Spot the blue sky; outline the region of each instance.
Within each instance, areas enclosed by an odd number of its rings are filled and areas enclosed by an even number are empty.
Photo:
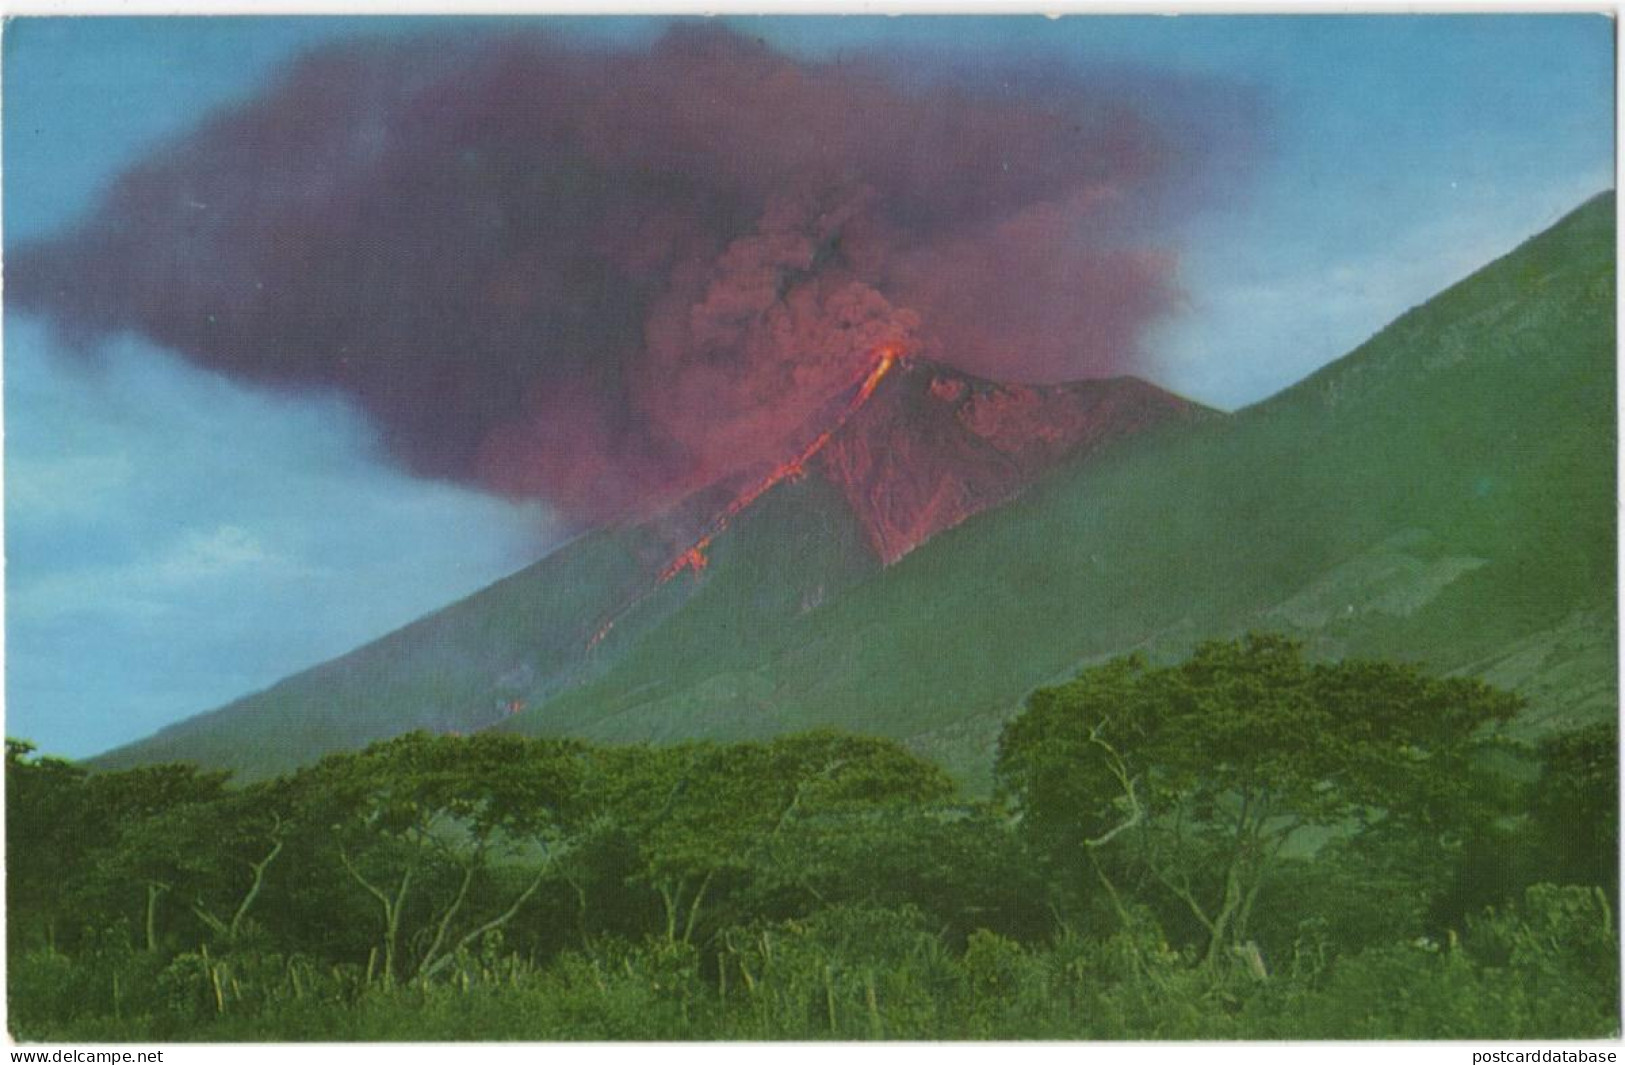
[[[337,398],[263,393],[206,373],[136,337],[114,338],[87,359],[69,356],[42,323],[9,311],[5,319],[7,731],[76,757],[128,741],[354,646],[528,562],[558,540],[558,526],[540,505],[521,506],[401,474],[384,459],[373,428]],[[1182,307],[1149,336],[1160,383],[1228,409],[1261,399],[1352,348],[1385,323],[1613,183],[1613,24],[1603,16],[1430,16],[739,19],[737,23],[784,49],[819,58],[848,49],[909,48],[967,65],[995,59],[1221,78],[1257,94],[1265,132],[1246,184],[1185,223],[1178,237]],[[279,64],[316,42],[357,33],[421,31],[415,19],[28,19],[7,24],[4,42],[4,224],[7,249],[73,225],[123,168],[219,107],[252,95]],[[637,43],[660,32],[654,21],[572,19],[565,32]],[[480,21],[462,32],[500,32],[501,22]]]

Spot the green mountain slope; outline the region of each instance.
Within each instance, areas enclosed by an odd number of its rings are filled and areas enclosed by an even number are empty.
[[[1160,424],[1198,421],[1211,413],[1131,377],[1043,388],[999,386],[921,360],[886,375],[836,422],[808,426],[815,447],[803,464],[763,465],[741,471],[644,524],[596,531],[526,570],[362,648],[97,760],[110,767],[160,760],[193,760],[263,776],[412,729],[464,732],[497,726],[513,715],[604,674],[626,656],[641,660],[647,636],[659,629],[661,654],[723,672],[751,668],[780,628],[881,570],[879,550],[895,552],[976,510],[1000,504],[1067,455],[1082,461],[1119,439]],[[840,457],[832,469],[824,445]],[[722,566],[707,564],[719,547]]]
[[[606,674],[516,719],[512,728],[612,740],[693,736],[736,737],[827,725],[902,738],[972,781],[984,780],[993,737],[1027,691],[1101,657],[1138,647],[1170,657],[1204,638],[1260,627],[1296,633],[1321,655],[1374,654],[1423,660],[1437,670],[1469,672],[1520,689],[1532,699],[1528,728],[1557,728],[1615,711],[1614,205],[1612,195],[1592,201],[1545,234],[1403,317],[1339,363],[1236,417],[1129,443],[1103,460],[1061,471],[1012,505],[972,519],[821,608],[790,619],[747,660],[722,661],[694,651],[707,629],[660,627]]]
[[[900,738],[978,787],[985,783],[996,731],[1029,691],[1103,657],[1136,648],[1169,657],[1204,639],[1258,627],[1300,634],[1318,655],[1374,654],[1416,659],[1520,689],[1531,699],[1526,728],[1554,730],[1615,712],[1615,660],[1614,201],[1610,194],[1396,322],[1346,358],[1240,415],[1146,432],[1061,467],[1014,502],[974,517],[882,570],[862,548],[862,531],[819,476],[775,486],[711,546],[710,565],[640,597],[658,538],[646,530],[596,533],[500,584],[359,651],[99,760],[108,766],[178,758],[265,774],[408,728],[506,728],[611,741],[754,737],[823,725]],[[611,634],[584,651],[606,619]]]
[[[175,759],[234,769],[248,777],[268,776],[312,762],[327,752],[357,748],[414,729],[466,732],[487,728],[607,670],[649,631],[667,622],[693,597],[703,615],[707,597],[683,580],[652,587],[652,575],[671,555],[678,538],[674,529],[649,525],[600,531],[582,537],[524,570],[342,657],[329,661],[209,713],[177,723],[143,740],[97,757],[92,764],[110,769]],[[755,589],[750,609],[769,615],[802,608],[880,569],[865,546],[862,531],[829,484],[810,482],[779,491],[763,512],[774,547],[799,557],[795,569],[778,570],[776,560],[740,556],[731,564],[732,580]],[[722,668],[750,652],[760,627],[746,626],[709,650]]]

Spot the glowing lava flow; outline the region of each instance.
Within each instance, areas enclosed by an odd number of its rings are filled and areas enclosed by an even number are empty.
[[[715,537],[727,528],[732,519],[778,483],[803,476],[805,466],[825,445],[838,429],[869,400],[884,377],[894,367],[902,352],[901,345],[894,342],[880,346],[877,350],[877,362],[862,381],[857,392],[832,425],[821,432],[799,453],[790,460],[777,466],[765,477],[739,496],[715,518],[705,533],[661,571],[658,581],[665,583],[685,570],[702,571],[709,564],[705,552]]]
[[[658,584],[664,584],[687,569],[699,574],[708,564],[707,550],[715,538],[726,529],[735,517],[777,484],[802,476],[806,465],[828,442],[832,437],[872,396],[885,376],[904,355],[904,345],[895,341],[880,345],[875,351],[876,361],[860,382],[854,395],[832,424],[821,432],[793,458],[777,466],[767,475],[742,493],[712,520],[698,539],[663,568],[658,575]],[[641,596],[612,614],[593,635],[586,646],[589,652],[605,639],[618,621],[637,603]]]
[[[605,639],[614,627],[616,619],[612,617],[601,626],[588,641],[586,648],[589,652]]]

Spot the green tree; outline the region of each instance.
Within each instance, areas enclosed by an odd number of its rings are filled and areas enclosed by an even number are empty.
[[[797,917],[831,905],[919,911],[953,943],[964,942],[975,930],[984,929],[1027,941],[1039,940],[1054,929],[1048,888],[1026,845],[1001,812],[986,806],[899,801],[814,811],[793,818],[764,846],[747,906],[764,916]]]
[[[1618,900],[1619,796],[1618,732],[1613,721],[1548,738],[1538,746],[1543,768],[1535,789],[1532,813],[1537,835],[1541,878],[1559,883],[1587,884],[1602,887],[1617,907]]]
[[[175,819],[174,831],[207,844],[217,860],[200,870],[201,875],[192,892],[189,906],[194,916],[224,944],[235,944],[247,929],[252,912],[263,897],[269,871],[285,851],[291,829],[290,789],[280,780],[229,791],[211,803],[191,806]]]
[[[382,925],[382,972],[386,983],[406,974],[403,953],[408,913],[420,912],[423,921],[410,975],[427,980],[440,972],[461,949],[506,925],[535,894],[568,844],[577,812],[582,747],[573,743],[488,733],[465,739],[417,732],[349,754],[331,756],[294,781],[300,797],[298,816],[308,825],[326,827],[334,856],[349,878],[376,902]],[[518,889],[504,897],[495,912],[472,913],[477,881],[490,879],[497,863],[529,869]]]
[[[1068,684],[1036,692],[1002,735],[995,769],[1003,791],[1014,800],[1029,838],[1064,865],[1086,864],[1122,913],[1122,901],[1109,866],[1141,879],[1197,923],[1208,965],[1244,941],[1259,892],[1290,840],[1311,826],[1347,835],[1402,831],[1442,848],[1458,841],[1466,825],[1489,815],[1485,789],[1478,785],[1482,750],[1493,740],[1483,727],[1509,719],[1520,704],[1515,697],[1470,680],[1430,678],[1412,666],[1357,661],[1311,666],[1295,641],[1257,634],[1240,641],[1205,643],[1183,664],[1160,669],[1133,655],[1084,672]]]
[[[135,886],[143,896],[142,919],[144,946],[149,953],[158,953],[161,903],[174,892],[184,898],[215,873],[220,861],[214,805],[224,798],[228,772],[204,772],[190,765],[166,764],[92,775],[85,780],[83,828],[94,842],[91,857],[90,879],[121,897]]]
[[[941,769],[916,757],[891,741],[823,732],[779,738],[769,743],[692,744],[668,748],[627,748],[602,752],[594,797],[609,829],[634,843],[639,858],[634,876],[659,896],[665,938],[671,942],[692,942],[707,906],[721,894],[750,883],[774,857],[776,846],[799,821],[863,809],[877,810],[896,803],[940,801],[952,793],[953,783]]]
[[[82,831],[84,771],[61,759],[39,756],[33,744],[17,739],[6,739],[7,918],[10,942],[14,947],[33,942],[55,951],[59,927],[67,912],[65,887],[80,881],[89,835]]]

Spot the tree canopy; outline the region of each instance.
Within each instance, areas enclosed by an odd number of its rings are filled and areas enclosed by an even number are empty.
[[[1382,662],[1309,663],[1297,642],[1256,634],[1238,641],[1203,643],[1185,663],[1157,668],[1138,655],[1120,658],[1083,672],[1069,683],[1036,692],[1002,734],[996,762],[997,778],[1036,845],[1066,866],[1084,860],[1111,891],[1102,857],[1110,849],[1110,863],[1148,877],[1184,906],[1207,932],[1207,958],[1243,939],[1259,889],[1285,847],[1308,828],[1354,835],[1378,826],[1428,834],[1440,844],[1485,810],[1488,792],[1478,783],[1484,749],[1497,742],[1492,726],[1510,719],[1520,704],[1516,697],[1471,680],[1431,678],[1412,666]]]

